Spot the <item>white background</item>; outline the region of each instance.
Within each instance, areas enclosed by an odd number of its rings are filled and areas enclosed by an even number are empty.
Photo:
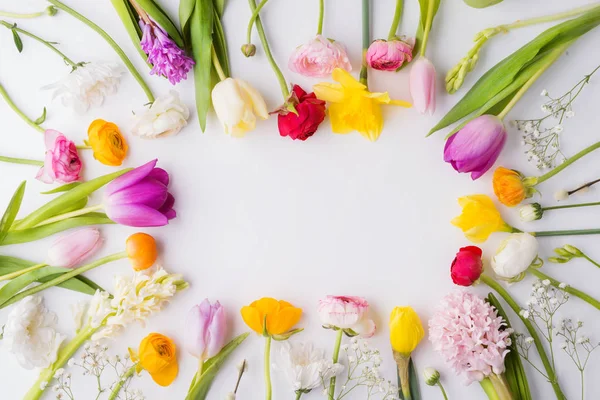
[[[536,26],[496,37],[482,50],[480,63],[456,96],[443,93],[443,74],[466,53],[476,32],[493,25],[554,12],[587,2],[550,0],[506,1],[490,9],[478,10],[467,7],[461,0],[443,0],[432,33],[427,55],[438,68],[438,109],[434,117],[422,116],[409,109],[385,109],[385,128],[378,142],[372,144],[358,134],[334,135],[325,121],[315,136],[303,143],[279,137],[275,118],[259,123],[258,128],[239,141],[226,136],[212,114],[205,134],[200,133],[195,114],[178,137],[146,141],[131,135],[132,110],[139,110],[147,100],[131,75],[125,74],[117,94],[106,99],[105,104],[80,117],[51,99],[51,93],[41,88],[70,72],[61,59],[25,36],[23,54],[16,53],[9,30],[0,30],[0,81],[25,112],[35,118],[46,105],[49,117],[43,126],[60,130],[78,143],[84,139],[90,122],[99,117],[117,123],[128,138],[131,150],[125,165],[136,166],[154,158],[171,174],[178,218],[162,229],[148,229],[161,242],[161,262],[169,271],[182,273],[192,286],[144,327],[132,326],[111,345],[111,352],[123,354],[154,330],[172,336],[181,350],[185,316],[190,307],[204,299],[220,300],[228,311],[232,336],[247,330],[239,316],[239,308],[262,296],[282,297],[305,310],[300,326],[307,330],[296,339],[311,340],[331,352],[335,334],[321,328],[316,313],[318,299],[328,294],[360,295],[367,298],[380,331],[371,342],[384,354],[383,375],[395,380],[393,361],[388,342],[387,318],[394,305],[412,305],[426,324],[441,296],[454,289],[448,269],[457,249],[469,243],[449,222],[459,212],[456,197],[474,193],[492,194],[490,173],[475,183],[442,161],[443,132],[425,140],[424,135],[487,69],[548,27]],[[278,0],[268,4],[262,16],[275,56],[288,79],[307,87],[319,81],[304,78],[287,71],[287,58],[294,47],[309,39],[316,29],[317,1]],[[580,40],[531,89],[507,119],[541,117],[542,88],[559,96],[600,63],[597,50],[600,33],[597,29]],[[224,19],[234,77],[246,79],[263,93],[271,110],[282,102],[277,84],[256,38],[258,56],[246,60],[238,49],[244,42],[249,9],[244,0],[231,0]],[[60,48],[75,61],[121,61],[95,32],[63,12],[54,17],[18,22],[21,27],[60,43]],[[237,362],[247,357],[250,368],[242,380],[239,399],[263,399],[262,361],[263,339],[253,334],[233,355],[216,380],[209,399],[222,399],[234,386]],[[599,74],[575,103],[576,117],[566,122],[562,148],[569,156],[598,139]],[[324,34],[347,45],[356,74],[360,64],[361,17],[359,0],[328,0]],[[149,75],[109,1],[76,1],[67,2],[95,21],[120,43],[158,96],[171,88],[167,81]],[[43,159],[43,138],[0,102],[0,151],[2,155]],[[3,208],[20,181],[29,180],[22,213],[29,212],[49,199],[38,193],[49,188],[35,179],[35,167],[1,164],[0,201]],[[596,209],[556,212],[527,227],[518,221],[516,210],[501,209],[507,220],[526,230],[600,227],[600,218]],[[413,355],[419,370],[429,365],[440,369],[451,399],[479,399],[485,396],[477,384],[466,388],[425,340]],[[598,154],[593,154],[540,187],[544,206],[554,204],[553,193],[599,177]],[[145,373],[132,384],[143,389],[148,399],[183,398],[196,368],[196,360],[179,350],[180,374],[169,388],[157,387]],[[12,355],[0,349],[0,381],[5,399],[19,399],[36,379],[37,372],[22,370]],[[581,260],[564,265],[548,264],[543,270],[599,297],[597,269]],[[69,307],[84,296],[54,288],[43,293],[47,306],[59,315],[59,330],[71,338],[74,329]],[[394,98],[408,99],[407,70],[398,74],[370,72],[371,90],[389,91]],[[532,175],[537,171],[525,161],[517,130],[509,128],[510,138],[499,162]],[[596,237],[541,239],[541,256],[548,257],[554,247],[569,243],[579,246],[593,258],[600,259]],[[600,340],[600,323],[591,307],[573,298],[562,315],[585,320],[587,333]],[[557,362],[562,386],[569,398],[579,398],[578,374],[568,358],[558,350]],[[373,1],[373,38],[387,36],[395,1]],[[107,241],[100,255],[122,251],[126,237],[137,229],[110,225],[101,229]],[[33,243],[2,248],[0,253],[42,261],[51,238]],[[131,273],[127,260],[106,265],[86,275],[111,289],[113,275]],[[418,13],[417,1],[408,1],[399,33],[414,35]],[[529,367],[528,374],[535,399],[552,398],[551,386]],[[74,371],[77,399],[88,399],[96,396],[91,379]],[[83,153],[86,180],[115,170],[95,162],[90,153]],[[1,10],[34,11],[48,5],[40,0],[2,2]],[[281,400],[294,396],[281,376],[274,372],[274,399]],[[187,105],[194,110],[192,77],[176,87]],[[530,278],[509,288],[522,304],[528,297]],[[588,378],[600,373],[599,353],[589,363]],[[483,248],[489,256],[504,235],[494,235]],[[421,385],[424,398],[441,398],[438,389]],[[587,379],[588,399],[600,389],[599,380]],[[162,0],[172,16],[177,16],[177,0]],[[599,197],[595,189],[575,201],[593,201]],[[347,398],[364,399],[364,394],[357,392]],[[6,319],[9,310],[1,310],[0,323]],[[485,295],[485,286],[471,289]],[[521,330],[514,314],[511,321]],[[320,398],[319,392],[305,398]]]

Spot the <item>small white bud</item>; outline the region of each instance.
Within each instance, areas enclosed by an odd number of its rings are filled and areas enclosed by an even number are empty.
[[[540,96],[544,96],[543,97],[548,95],[548,92],[545,88],[540,94]]]
[[[423,374],[426,384],[430,386],[434,386],[435,385],[439,382],[440,378],[440,373],[435,369],[431,367],[428,367],[424,369]]]
[[[556,201],[563,201],[568,199],[569,198],[569,194],[565,189],[557,191],[554,195],[554,197]]]

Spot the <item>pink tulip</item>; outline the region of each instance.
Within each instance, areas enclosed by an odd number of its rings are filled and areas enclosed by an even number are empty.
[[[412,54],[413,46],[406,42],[399,40],[392,40],[388,41],[384,40],[374,40],[368,48],[366,55],[366,61],[370,67],[377,70],[390,71],[394,71],[401,67],[405,62],[409,63],[412,59]]]
[[[193,356],[201,360],[206,360],[217,355],[225,345],[227,325],[225,311],[218,301],[211,305],[207,298],[201,304],[193,307],[188,313],[185,326],[185,346],[187,351]]]
[[[436,93],[436,73],[434,65],[425,57],[420,57],[414,64],[410,72],[410,91],[412,96],[414,108],[422,114],[428,112],[431,116],[435,111],[436,103],[435,99]]]
[[[75,143],[69,140],[61,133],[55,130],[47,129],[44,134],[46,151],[45,156],[44,165],[39,171],[35,178],[45,183],[68,183],[80,180],[82,165]]]
[[[79,264],[85,259],[89,257],[99,249],[103,242],[103,240],[98,229],[94,228],[82,228],[61,236],[52,244],[48,252],[48,265],[70,268]]]
[[[376,327],[374,321],[368,318],[369,303],[363,298],[354,296],[327,296],[326,298],[319,301],[318,312],[320,318],[323,325],[327,327],[333,327],[341,329],[349,329],[366,338],[372,337],[375,333]]]
[[[297,47],[290,57],[288,64],[290,70],[304,76],[313,77],[326,77],[330,75],[335,68],[341,68],[348,71],[352,69],[345,47],[339,42],[330,40],[320,35],[318,35],[307,43]]]

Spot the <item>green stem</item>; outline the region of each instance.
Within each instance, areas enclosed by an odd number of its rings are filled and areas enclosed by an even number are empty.
[[[264,363],[264,376],[266,388],[266,394],[265,396],[266,400],[272,400],[272,387],[270,369],[270,360],[271,344],[272,340],[271,336],[267,336],[265,340]]]
[[[600,268],[600,263],[599,263],[595,261],[589,257],[587,255],[583,254],[582,257],[587,260],[595,266],[599,268]]]
[[[30,19],[35,18],[46,15],[47,15],[51,16],[55,14],[51,14],[50,7],[48,7],[48,8],[41,12],[31,13],[27,13],[25,14],[21,13],[5,12],[0,11],[0,17],[3,17],[17,19]]]
[[[333,353],[333,362],[334,364],[338,362],[342,339],[343,335],[343,331],[340,329],[338,329],[334,346]],[[336,377],[331,377],[330,382],[328,393],[328,400],[334,400],[335,396]]]
[[[6,27],[7,29],[14,30],[41,43],[63,58],[65,62],[75,69],[80,65],[74,62],[62,52],[51,43],[27,31],[17,27],[5,21],[0,21],[0,24]]]
[[[360,74],[360,82],[368,87],[368,68],[366,59],[366,55],[368,48],[370,44],[370,7],[369,0],[362,0],[362,64]]]
[[[93,206],[87,207],[67,213],[61,214],[43,221],[35,225],[34,228],[46,225],[68,219],[74,217],[86,214],[97,211],[103,208],[102,204]]]
[[[404,400],[411,400],[410,381],[410,354],[403,354],[393,351],[393,356],[397,366],[397,374],[401,392],[402,392]]]
[[[599,6],[598,4],[594,4],[576,8],[572,10],[550,15],[523,20],[519,20],[513,23],[504,25],[500,25],[496,27],[499,31],[503,31],[505,32],[509,30],[514,29],[520,28],[536,24],[551,22],[576,16],[582,14],[595,8]]]
[[[223,70],[215,50],[214,46],[212,46],[211,49],[211,56],[213,65],[221,81],[227,79],[227,76]]]
[[[536,348],[546,372],[547,377],[552,386],[558,400],[567,400],[561,389],[556,376],[555,372],[552,368],[543,346],[541,338],[529,319],[524,318],[520,313],[522,309],[514,300],[510,295],[500,284],[490,277],[483,273],[480,277],[481,281],[497,292],[518,316],[526,327],[530,335],[534,340],[534,344]]]
[[[323,31],[324,15],[324,0],[319,0],[319,17],[318,22],[317,35],[321,35]]]
[[[501,399],[506,400],[512,400],[513,396],[511,392],[507,381],[504,374],[498,375],[494,373],[488,377],[492,383],[494,387],[496,392]]]
[[[23,113],[16,105],[9,96],[4,87],[0,83],[0,96],[2,96],[12,110],[18,115],[29,125],[40,132],[44,133],[45,129],[37,124]]]
[[[441,382],[442,381],[438,381],[437,385],[438,385],[442,393],[444,400],[448,400],[447,394],[444,387],[443,386]]]
[[[399,25],[403,10],[403,0],[396,0],[396,6],[394,15],[391,27],[390,28],[388,36],[388,40],[392,40],[396,38],[396,36],[397,30]]]
[[[296,395],[295,399],[298,400],[300,399],[303,393],[299,390],[297,392],[296,390]]]
[[[251,44],[252,29],[259,15],[259,13],[266,4],[268,0],[261,0],[261,2],[256,7],[252,13],[247,27],[247,39],[246,43]]]
[[[76,145],[76,148],[79,150],[88,150],[92,149],[92,146],[86,145]]]
[[[83,273],[105,264],[128,257],[127,252],[122,252],[107,256],[93,262],[72,270],[44,283],[32,287],[17,294],[4,303],[1,307],[5,307],[18,301],[26,297],[42,291],[48,288],[55,286]]]
[[[562,164],[543,175],[537,178],[536,179],[535,184],[541,183],[551,178],[581,158],[599,148],[600,148],[600,142],[598,142],[584,149],[578,153],[571,157],[565,160]]]
[[[600,310],[600,302],[591,296],[584,292],[572,287],[568,284],[563,290],[568,293],[577,297],[586,302],[595,308]],[[553,278],[543,273],[538,269],[529,267],[528,271],[539,279],[542,280],[549,280],[554,287],[559,288],[560,282]]]
[[[587,235],[600,234],[600,229],[583,229],[581,230],[564,230],[550,231],[528,232],[532,235],[538,237],[562,236],[572,236]]]
[[[33,265],[33,266],[22,269],[5,275],[0,276],[0,281],[12,280],[12,279],[24,274],[41,268],[48,265],[49,264],[43,263],[41,264]]]
[[[600,202],[591,202],[589,203],[584,203],[567,205],[563,205],[547,207],[543,207],[541,210],[545,212],[546,211],[562,209],[576,208],[580,207],[584,207],[600,205]]]
[[[428,3],[426,24],[423,28],[423,37],[420,49],[420,56],[423,57],[425,56],[425,53],[428,42],[429,34],[432,26],[434,9],[435,1],[429,1]]]
[[[88,26],[99,34],[113,49],[118,55],[140,85],[151,103],[155,100],[151,90],[147,85],[140,74],[124,52],[114,40],[102,28],[73,9],[64,4],[58,0],[47,0],[52,4],[58,8],[68,13]]]
[[[134,365],[130,367],[124,375],[119,379],[117,383],[111,392],[110,397],[109,395],[108,400],[114,400],[118,399],[119,394],[123,386],[127,381],[129,379],[133,376],[136,370],[137,364],[134,364]]]
[[[488,397],[489,400],[501,400],[501,399],[496,391],[492,382],[489,377],[484,378],[481,382],[479,382],[482,388]]]
[[[40,166],[40,167],[44,165],[44,162],[42,161],[26,159],[18,158],[14,158],[10,157],[0,156],[0,161],[3,162],[29,165]]]
[[[256,17],[255,21],[257,30],[263,47],[268,60],[272,68],[278,79],[281,91],[284,98],[284,103],[288,99],[290,94],[287,83],[271,52],[264,29],[261,19],[256,10],[258,10],[256,5],[255,0],[248,0],[251,9],[253,13],[256,12]],[[261,4],[266,2],[268,0],[262,0]]]

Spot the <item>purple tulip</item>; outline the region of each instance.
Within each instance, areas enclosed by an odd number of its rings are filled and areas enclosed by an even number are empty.
[[[489,170],[495,162],[503,148],[507,138],[507,134],[503,122],[498,117],[491,115],[482,115],[470,121],[466,125],[447,140],[444,151],[444,161],[450,163],[455,170],[462,173],[471,173],[471,179],[476,180]]]
[[[173,207],[175,199],[168,191],[169,175],[164,169],[154,167],[158,160],[155,159],[117,178],[106,186],[104,208],[108,217],[113,221],[123,225],[138,227],[153,227],[167,225],[169,220],[176,217],[176,213]]]
[[[225,311],[218,301],[211,305],[207,298],[201,304],[193,307],[188,313],[185,328],[185,346],[187,351],[193,356],[204,361],[217,355],[225,345],[227,325]]]

